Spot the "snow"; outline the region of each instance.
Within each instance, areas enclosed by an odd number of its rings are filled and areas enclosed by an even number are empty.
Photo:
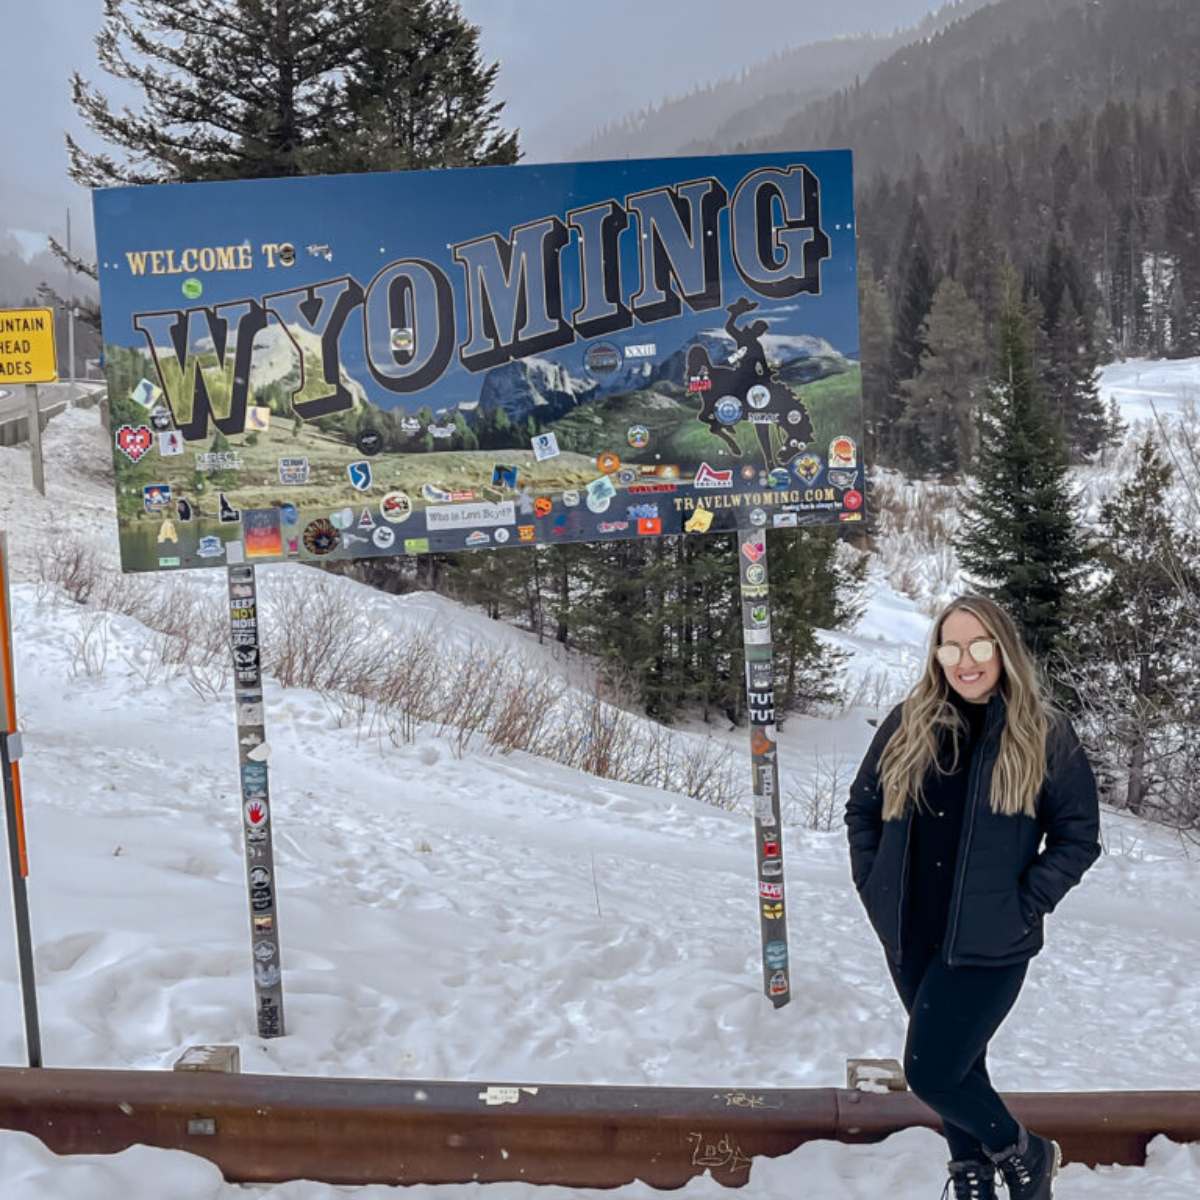
[[[1160,361],[1135,358],[1103,367],[1100,377],[1100,398],[1107,404],[1111,396],[1116,399],[1124,421],[1131,424],[1137,421],[1179,415],[1200,399],[1200,358]]]
[[[79,605],[38,581],[37,562],[62,538],[84,539],[110,567],[117,561],[108,449],[94,410],[71,411],[47,427],[48,497],[32,493],[27,448],[0,449],[0,525],[10,532],[17,577],[13,590],[39,1001],[46,1065],[167,1069],[189,1045],[238,1044],[244,1072],[543,1083],[840,1088],[848,1057],[901,1058],[906,1021],[852,885],[840,815],[847,774],[834,786],[829,770],[853,771],[874,731],[868,723],[903,694],[919,664],[929,616],[872,564],[866,612],[854,630],[825,636],[847,651],[859,706],[826,719],[789,720],[781,736],[781,764],[796,801],[785,829],[794,1002],[776,1012],[761,994],[752,838],[748,819],[667,792],[594,778],[529,754],[462,753],[426,729],[400,748],[354,738],[317,694],[265,681],[288,1037],[263,1042],[255,1034],[231,694],[204,699],[182,679],[145,673],[148,630],[130,618]],[[1016,1007],[991,1044],[990,1069],[1000,1090],[1194,1089],[1198,1066],[1200,869],[1173,835],[1123,814],[1104,811],[1101,859],[1054,915]],[[0,1132],[0,1177],[13,1200],[86,1196],[90,1200],[335,1200],[532,1200],[659,1195],[638,1184],[602,1193],[521,1185],[342,1188],[313,1183],[233,1188],[204,1159],[139,1147],[114,1156],[58,1158],[28,1135]],[[930,1130],[908,1130],[872,1147],[815,1142],[780,1160],[755,1162],[749,1195],[776,1198],[927,1200],[945,1182],[946,1143]],[[470,645],[490,644],[533,657],[584,687],[586,672],[528,636],[437,596],[388,597],[341,579],[347,622],[365,615],[400,631],[434,622],[447,635],[446,671]],[[1200,1149],[1157,1137],[1144,1168],[1064,1168],[1055,1193],[1063,1200],[1180,1200],[1198,1195]],[[0,920],[0,1064],[24,1063],[12,920]],[[836,792],[831,829],[801,825],[803,791],[825,782]],[[322,578],[293,566],[260,568],[265,598]],[[219,605],[222,571],[148,582],[154,588],[186,587]],[[104,669],[81,673],[75,646],[104,635]],[[689,1200],[730,1194],[706,1177],[678,1193]],[[1156,390],[1177,364],[1142,364]],[[744,751],[744,730],[727,736]]]

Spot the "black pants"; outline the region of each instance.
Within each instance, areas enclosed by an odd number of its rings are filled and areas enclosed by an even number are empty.
[[[986,1046],[1018,998],[1029,963],[999,967],[945,967],[937,948],[906,945],[902,967],[887,962],[898,992],[910,1016],[903,1065],[909,1088],[941,1117],[952,1160],[984,1159],[981,1146],[995,1153],[1017,1142],[1019,1132],[1017,1123],[991,1085],[986,1066]]]

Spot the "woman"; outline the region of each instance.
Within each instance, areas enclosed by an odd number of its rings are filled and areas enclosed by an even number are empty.
[[[950,603],[936,620],[925,670],[909,696],[882,722],[853,784],[846,812],[853,879],[872,925],[884,946],[890,973],[910,1018],[903,1063],[910,1088],[941,1117],[952,1160],[948,1164],[956,1200],[995,1200],[995,1170],[1002,1172],[1011,1200],[1049,1200],[1062,1153],[1057,1143],[1029,1132],[1015,1121],[991,1085],[986,1066],[987,1044],[1017,999],[1029,961],[1043,946],[1042,923],[1100,854],[1098,801],[1092,770],[1067,717],[1049,704],[1033,661],[1011,617],[989,599],[967,595]]]

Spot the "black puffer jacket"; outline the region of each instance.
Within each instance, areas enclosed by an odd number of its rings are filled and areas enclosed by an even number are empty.
[[[1054,719],[1048,739],[1047,774],[1036,800],[1037,818],[993,814],[987,797],[1005,718],[1005,700],[997,692],[988,703],[984,731],[972,764],[946,933],[942,939],[942,960],[949,966],[1001,966],[1026,961],[1043,948],[1042,920],[1078,882],[1099,855],[1099,809],[1093,773],[1070,722],[1064,716]],[[902,915],[907,881],[911,802],[902,819],[883,821],[879,762],[884,748],[900,724],[901,706],[897,706],[881,724],[851,788],[845,814],[853,879],[868,916],[891,961],[902,962]]]

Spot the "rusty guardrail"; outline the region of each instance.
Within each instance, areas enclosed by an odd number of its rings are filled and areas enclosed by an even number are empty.
[[[839,1089],[765,1089],[523,1085],[159,1072],[0,1068],[0,1128],[30,1132],[59,1154],[116,1152],[135,1144],[189,1151],[212,1160],[230,1182],[263,1184],[304,1178],[342,1185],[520,1181],[582,1188],[618,1186],[639,1179],[658,1188],[677,1188],[705,1170],[730,1187],[747,1183],[753,1157],[785,1155],[809,1140],[872,1143],[908,1126],[938,1127],[935,1115],[910,1093],[877,1094]],[[1066,1161],[1134,1165],[1144,1164],[1146,1144],[1160,1132],[1179,1142],[1200,1141],[1200,1091],[1118,1093],[1010,1093],[1004,1097],[1017,1119],[1061,1143]]]

